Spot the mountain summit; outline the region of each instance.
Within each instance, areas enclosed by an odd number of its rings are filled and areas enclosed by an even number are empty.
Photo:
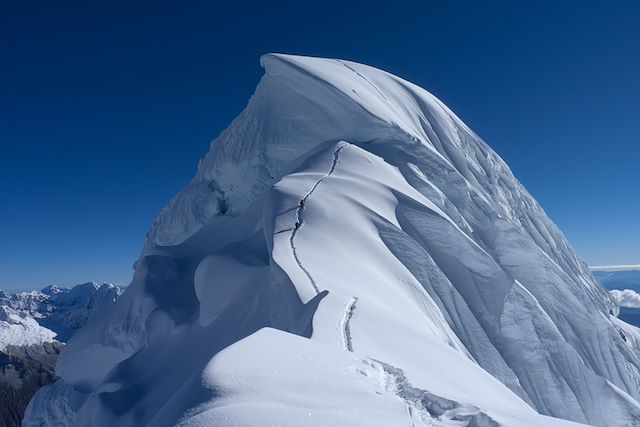
[[[283,425],[565,426],[576,422],[604,426],[640,426],[640,367],[638,330],[616,319],[617,308],[557,228],[496,153],[433,95],[409,82],[375,68],[347,61],[271,54],[261,57],[265,73],[247,107],[212,144],[189,185],[157,217],[127,292],[105,314],[74,335],[61,354],[56,371],[62,380],[40,391],[29,405],[24,425],[132,426]]]

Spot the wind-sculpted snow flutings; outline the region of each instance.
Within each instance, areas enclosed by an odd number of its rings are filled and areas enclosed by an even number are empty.
[[[293,414],[292,425],[323,423],[316,410],[328,390],[337,401],[324,415],[353,416],[353,408],[367,407],[351,425],[380,425],[386,414],[394,419],[384,425],[405,424],[408,409],[435,424],[447,419],[451,401],[466,411],[479,411],[502,424],[516,426],[564,425],[564,421],[542,417],[536,411],[600,425],[631,425],[640,415],[637,405],[638,359],[608,319],[610,298],[600,289],[554,225],[513,176],[503,161],[443,104],[421,88],[382,71],[346,61],[267,54],[262,61],[267,71],[245,111],[216,140],[190,185],[165,208],[152,228],[143,257],[160,253],[176,259],[187,256],[242,257],[255,250],[251,236],[259,237],[266,278],[223,309],[228,317],[215,331],[197,322],[174,324],[165,316],[152,343],[145,334],[158,305],[144,289],[145,262],[139,263],[134,282],[111,316],[70,347],[58,386],[38,399],[41,415],[60,414],[68,395],[78,403],[67,415],[85,420],[98,412],[101,425],[176,424],[195,425],[209,409],[213,418],[242,425],[265,425],[264,410],[277,408],[269,422],[283,425],[284,413]],[[233,369],[221,369],[206,379],[214,392],[202,390],[202,361],[228,353],[235,355]],[[384,361],[388,371],[370,381],[353,376],[363,357]],[[102,397],[144,383],[144,393],[127,393],[122,412],[114,415]],[[270,349],[277,370],[266,370],[254,359],[274,343],[284,344]],[[115,382],[100,373],[131,364],[124,359],[140,362]],[[178,363],[167,354],[198,355],[200,363]],[[421,412],[422,395],[437,401],[430,416]],[[467,420],[448,418],[457,425],[492,425],[478,417]],[[412,393],[381,393],[376,381],[382,378],[384,388],[409,389]],[[288,367],[299,362],[297,378],[287,378]],[[511,367],[524,367],[519,378],[509,374]],[[214,348],[204,344],[222,337],[226,340]],[[350,141],[348,151],[336,146],[335,141]],[[345,425],[348,418],[335,418],[335,425]],[[319,366],[328,359],[336,366]],[[201,245],[187,248],[195,238]],[[191,343],[184,334],[199,337]],[[206,185],[215,180],[215,192]],[[81,396],[72,387],[83,386]]]

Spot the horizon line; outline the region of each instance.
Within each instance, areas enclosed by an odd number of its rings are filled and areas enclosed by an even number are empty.
[[[636,270],[636,269],[640,270],[640,264],[628,264],[626,265],[604,265],[588,266],[588,268],[592,271],[596,270],[607,271],[617,271],[632,270]]]

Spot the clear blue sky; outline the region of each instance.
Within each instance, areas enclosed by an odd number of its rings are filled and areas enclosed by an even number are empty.
[[[128,282],[153,217],[192,178],[199,158],[206,153],[210,141],[242,110],[261,75],[258,56],[270,51],[345,58],[380,67],[417,83],[441,98],[503,157],[589,264],[640,263],[640,2],[542,1],[479,1],[353,2],[255,2],[231,6],[229,2],[122,2],[23,2],[5,3],[0,18],[0,288],[39,288],[51,283],[70,285],[89,279]]]

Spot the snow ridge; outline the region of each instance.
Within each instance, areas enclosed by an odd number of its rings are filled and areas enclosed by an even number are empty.
[[[333,160],[330,169],[327,174],[314,183],[314,184],[302,197],[296,210],[296,223],[290,236],[290,243],[292,252],[296,262],[299,267],[305,274],[317,294],[319,294],[320,290],[311,274],[301,261],[299,257],[297,249],[294,242],[296,235],[303,225],[304,221],[303,217],[307,200],[320,184],[333,174],[338,163],[340,151],[349,144],[343,143],[338,145],[333,154]]]

